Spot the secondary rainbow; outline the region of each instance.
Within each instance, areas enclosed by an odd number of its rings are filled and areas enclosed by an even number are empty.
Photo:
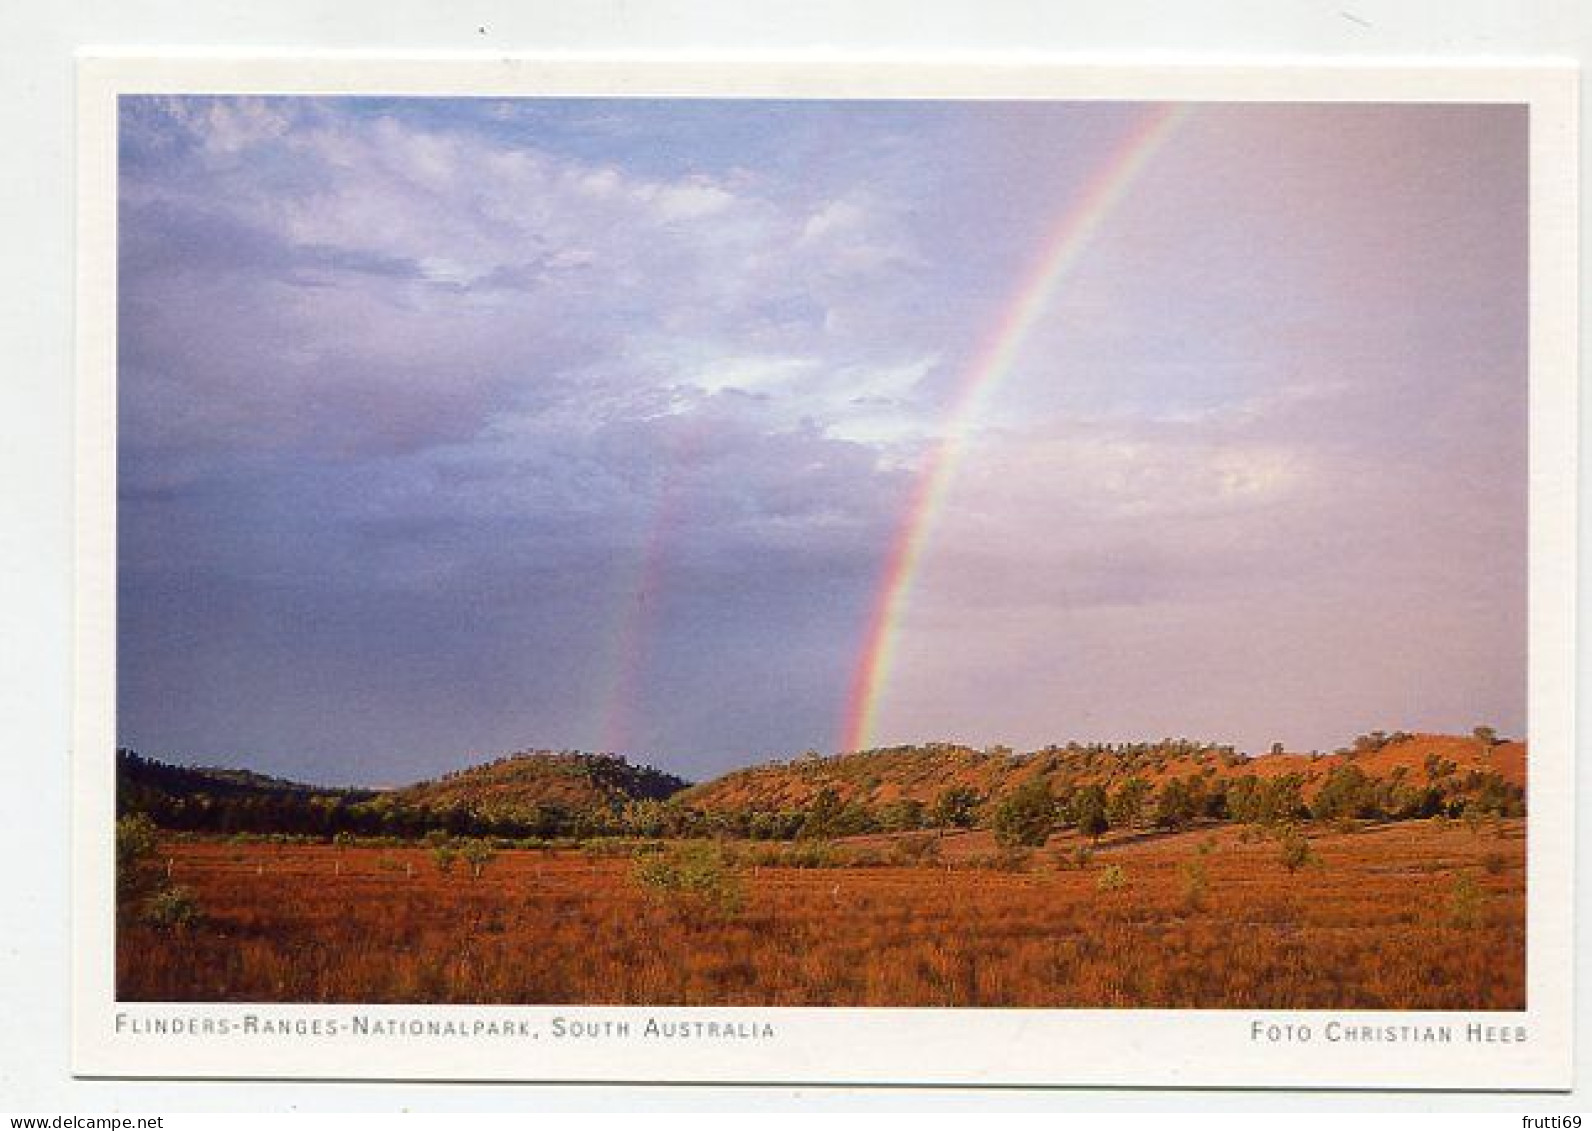
[[[1098,171],[1076,195],[1048,236],[997,327],[964,373],[948,405],[938,440],[926,458],[889,552],[865,630],[864,645],[850,685],[841,749],[856,750],[870,747],[878,708],[895,660],[899,623],[937,514],[965,448],[969,430],[980,416],[994,388],[1013,368],[1033,328],[1050,303],[1052,295],[1150,160],[1188,115],[1187,107],[1168,105],[1149,111],[1116,147]]]
[[[654,499],[652,516],[627,587],[627,598],[618,608],[619,627],[613,634],[606,679],[598,683],[596,749],[610,753],[633,753],[634,725],[652,638],[660,615],[668,571],[667,552],[688,502],[689,480],[705,433],[702,424],[695,424],[671,437],[664,473]]]

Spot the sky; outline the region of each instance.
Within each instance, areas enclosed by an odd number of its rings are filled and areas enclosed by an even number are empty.
[[[236,765],[329,784],[397,784],[526,748],[614,751],[694,779],[802,751],[937,740],[1016,747],[1189,736],[1251,749],[1331,749],[1370,729],[1524,732],[1526,684],[1526,110],[1512,106],[1231,104],[1186,107],[1128,169],[1122,155],[1165,108],[1121,103],[138,97],[122,98],[119,151],[118,741],[170,761]],[[889,650],[859,730],[858,672],[881,646]],[[1042,289],[1032,285],[1058,232],[1072,243]],[[912,538],[910,571],[892,554]]]

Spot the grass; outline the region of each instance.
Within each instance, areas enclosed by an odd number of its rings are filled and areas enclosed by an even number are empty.
[[[1500,1010],[1524,1007],[1524,827],[1517,820],[1499,838],[1457,837],[1418,821],[1349,833],[1311,831],[1310,850],[1323,866],[1290,872],[1279,866],[1277,844],[1227,829],[1104,841],[1088,867],[983,868],[995,847],[983,832],[943,838],[935,858],[914,863],[879,837],[860,845],[886,860],[863,867],[808,868],[783,860],[736,865],[741,894],[733,915],[685,916],[637,879],[637,859],[564,850],[502,850],[478,878],[439,871],[427,846],[369,848],[286,843],[254,848],[239,862],[222,842],[167,843],[176,882],[192,892],[205,916],[179,935],[128,916],[120,925],[117,964],[121,1000],[696,1005],[972,1006]],[[1132,879],[1125,887],[1102,892],[1097,879],[1109,867]],[[1055,843],[1059,857],[1076,845],[1064,835]]]

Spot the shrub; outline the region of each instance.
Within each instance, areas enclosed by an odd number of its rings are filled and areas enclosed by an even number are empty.
[[[1032,860],[1033,852],[1029,848],[1013,845],[1002,846],[989,860],[990,867],[997,871],[1019,873],[1028,871]]]
[[[496,852],[486,840],[472,839],[465,843],[459,852],[469,866],[472,879],[479,879],[487,866],[496,857]]]
[[[116,884],[118,896],[124,898],[138,893],[148,887],[152,879],[149,866],[157,849],[157,827],[147,814],[136,813],[121,818],[116,823],[115,850]]]
[[[1102,870],[1097,879],[1097,888],[1101,891],[1114,891],[1128,887],[1129,880],[1125,870],[1121,865],[1113,864],[1107,866]]]
[[[1282,865],[1288,872],[1295,873],[1312,862],[1314,856],[1308,839],[1296,829],[1290,828],[1284,831],[1279,838],[1279,858]]]
[[[1181,890],[1184,903],[1190,909],[1203,908],[1209,883],[1208,874],[1203,853],[1183,863],[1180,869],[1182,881]]]
[[[581,852],[588,861],[629,856],[633,854],[633,843],[627,839],[603,836],[591,839],[582,844]]]
[[[739,870],[728,860],[720,847],[709,842],[688,842],[671,846],[662,852],[638,858],[634,865],[633,875],[636,882],[648,895],[666,905],[685,921],[700,923],[712,920],[726,920],[738,915],[745,905],[745,892]]]
[[[839,855],[833,844],[823,841],[793,844],[784,861],[789,867],[805,869],[819,869],[840,866]]]
[[[449,875],[452,871],[458,856],[458,850],[450,844],[444,843],[436,843],[431,851],[431,856],[439,872],[444,875]]]
[[[1094,857],[1094,851],[1087,845],[1079,844],[1070,848],[1058,847],[1052,849],[1049,855],[1050,864],[1055,871],[1081,871],[1087,869]]]
[[[1467,873],[1457,877],[1450,892],[1448,903],[1448,920],[1454,927],[1473,928],[1481,925],[1485,911],[1485,893],[1474,877]]]
[[[940,838],[931,833],[915,833],[900,837],[892,844],[892,852],[895,862],[905,865],[931,864],[939,860],[941,851]]]
[[[885,866],[889,861],[883,853],[873,848],[860,847],[851,849],[847,855],[845,861],[846,866],[860,868],[871,868]]]
[[[168,886],[157,891],[149,897],[144,906],[143,918],[146,923],[161,929],[184,930],[199,924],[203,917],[197,898],[189,888],[181,886]]]

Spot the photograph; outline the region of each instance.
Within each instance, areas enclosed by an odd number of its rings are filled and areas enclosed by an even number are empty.
[[[110,63],[90,91],[98,163],[85,181],[85,431],[94,677],[80,693],[80,844],[97,856],[79,970],[96,1048],[154,1048],[251,1073],[226,1047],[418,1049],[447,1040],[514,1042],[555,1058],[513,1068],[428,1065],[427,1074],[569,1078],[625,1078],[682,1077],[676,1058],[734,1050],[727,1079],[874,1079],[830,1034],[839,1024],[899,1035],[886,1059],[906,1063],[912,1031],[1038,1033],[1023,1026],[1207,1024],[1294,1083],[1405,1052],[1536,1057],[1545,1078],[1561,1064],[1552,980],[1569,966],[1567,913],[1543,917],[1567,870],[1561,788],[1573,778],[1565,715],[1544,705],[1542,544],[1574,511],[1543,508],[1542,413],[1574,402],[1541,273],[1544,122],[1534,96],[1389,94],[1387,81],[1318,98],[1139,81],[1069,94],[1067,83],[623,82],[332,84],[141,82]],[[1168,1068],[1112,1060],[1101,1028],[1103,1067],[953,1066],[931,1040],[913,1076],[1157,1082]]]

